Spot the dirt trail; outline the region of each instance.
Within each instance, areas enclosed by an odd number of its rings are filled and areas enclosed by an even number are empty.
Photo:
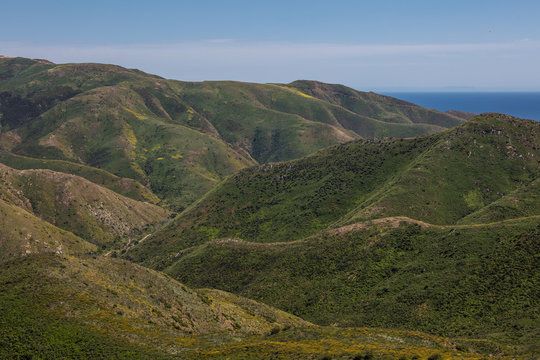
[[[341,235],[352,232],[370,228],[379,225],[388,226],[394,228],[398,227],[403,223],[412,224],[416,224],[424,228],[454,229],[491,226],[503,223],[519,221],[529,219],[540,219],[540,215],[508,219],[496,222],[476,224],[450,225],[440,225],[432,224],[403,216],[388,217],[364,221],[328,230],[324,230],[320,232],[302,239],[291,241],[264,243],[243,240],[238,238],[225,238],[213,240],[217,244],[232,244],[232,243],[262,247],[287,246],[311,240],[322,235]],[[199,245],[183,250],[177,254],[184,253],[199,247]]]

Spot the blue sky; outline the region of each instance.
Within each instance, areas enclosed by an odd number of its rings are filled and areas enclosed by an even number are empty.
[[[540,90],[540,27],[538,20],[540,0],[491,0],[445,1],[433,0],[339,1],[302,0],[244,1],[164,1],[29,1],[19,0],[6,2],[2,5],[0,27],[0,55],[50,59],[55,62],[100,62],[117,64],[180,80],[234,80],[260,82],[288,82],[298,79],[313,79],[334,83],[341,83],[363,90],[385,91],[392,90],[456,90],[523,91]]]

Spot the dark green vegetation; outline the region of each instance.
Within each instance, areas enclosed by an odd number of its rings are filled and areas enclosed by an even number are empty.
[[[540,133],[538,123],[495,114],[486,114],[448,131],[412,139],[385,139],[363,140],[336,146],[296,161],[269,164],[244,170],[227,180],[171,222],[128,253],[128,257],[164,271],[190,285],[216,287],[271,304],[318,324],[352,326],[362,325],[419,329],[448,336],[486,337],[509,343],[532,344],[538,341],[539,310],[537,301],[539,284],[538,259],[539,218],[537,197]]]
[[[46,61],[17,58],[0,58],[0,150],[9,153],[1,155],[1,159],[18,168],[45,168],[77,174],[90,180],[107,177],[90,169],[96,167],[120,177],[133,179],[135,183],[124,195],[151,200],[150,196],[142,192],[138,183],[149,187],[171,208],[181,210],[201,196],[224,178],[242,168],[260,163],[298,158],[330,145],[368,136],[387,136],[408,137],[441,130],[461,123],[462,117],[423,108],[403,101],[371,93],[362,93],[342,86],[303,81],[287,85],[228,82],[189,83],[169,80],[116,66],[99,64],[72,64],[56,65]]]
[[[170,274],[194,286],[219,288],[270,304],[318,324],[345,326],[369,325],[374,327],[415,329],[450,336],[489,338],[508,343],[531,344],[538,340],[539,309],[535,299],[539,298],[540,280],[538,273],[538,239],[540,235],[539,217],[528,220],[474,227],[423,227],[404,218],[349,228],[341,228],[294,243],[262,244],[235,240],[223,241],[217,240],[188,251],[166,271]]]

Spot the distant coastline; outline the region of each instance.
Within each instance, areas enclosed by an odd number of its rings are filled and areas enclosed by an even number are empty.
[[[418,105],[442,111],[455,110],[477,113],[490,112],[495,112],[508,114],[516,117],[540,121],[540,92],[381,92],[381,94],[387,95],[414,103]]]

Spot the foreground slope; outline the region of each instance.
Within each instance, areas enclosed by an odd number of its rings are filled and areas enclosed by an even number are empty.
[[[26,157],[26,166],[31,166],[29,158],[42,160],[41,167],[56,165],[43,159],[51,159],[101,168],[118,176],[132,179],[148,187],[171,207],[180,211],[226,177],[245,167],[270,161],[288,160],[307,155],[327,146],[363,137],[384,136],[409,137],[437,131],[459,124],[462,118],[428,109],[380,95],[362,93],[343,87],[338,88],[352,95],[354,106],[333,99],[337,87],[318,83],[316,96],[308,95],[309,89],[295,84],[254,84],[235,82],[214,82],[192,83],[168,80],[141,72],[112,65],[96,64],[53,64],[48,61],[1,57],[0,62],[0,149],[8,153]]]
[[[118,259],[87,257],[78,258],[55,255],[31,255],[0,266],[0,357],[15,358],[79,358],[92,359],[115,358],[138,359],[207,359],[211,358],[250,359],[310,359],[324,357],[347,359],[358,357],[396,359],[415,355],[424,358],[437,355],[447,359],[457,358],[478,359],[489,354],[499,356],[512,354],[512,350],[486,341],[455,340],[414,332],[374,329],[348,329],[320,328],[288,314],[265,305],[216,290],[197,290],[191,289],[160,273]]]
[[[27,353],[50,358],[85,354],[94,358],[127,351],[130,344],[143,353],[160,352],[164,354],[181,352],[192,340],[184,338],[188,334],[200,334],[222,332],[234,332],[240,334],[260,334],[284,327],[311,327],[309,323],[285,313],[252,301],[214,290],[192,290],[161,274],[124,261],[107,258],[84,257],[80,258],[51,255],[31,255],[3,264],[0,274],[0,314],[1,334],[10,334],[7,339],[2,335],[1,355],[22,356]],[[93,349],[92,342],[104,347]]]

